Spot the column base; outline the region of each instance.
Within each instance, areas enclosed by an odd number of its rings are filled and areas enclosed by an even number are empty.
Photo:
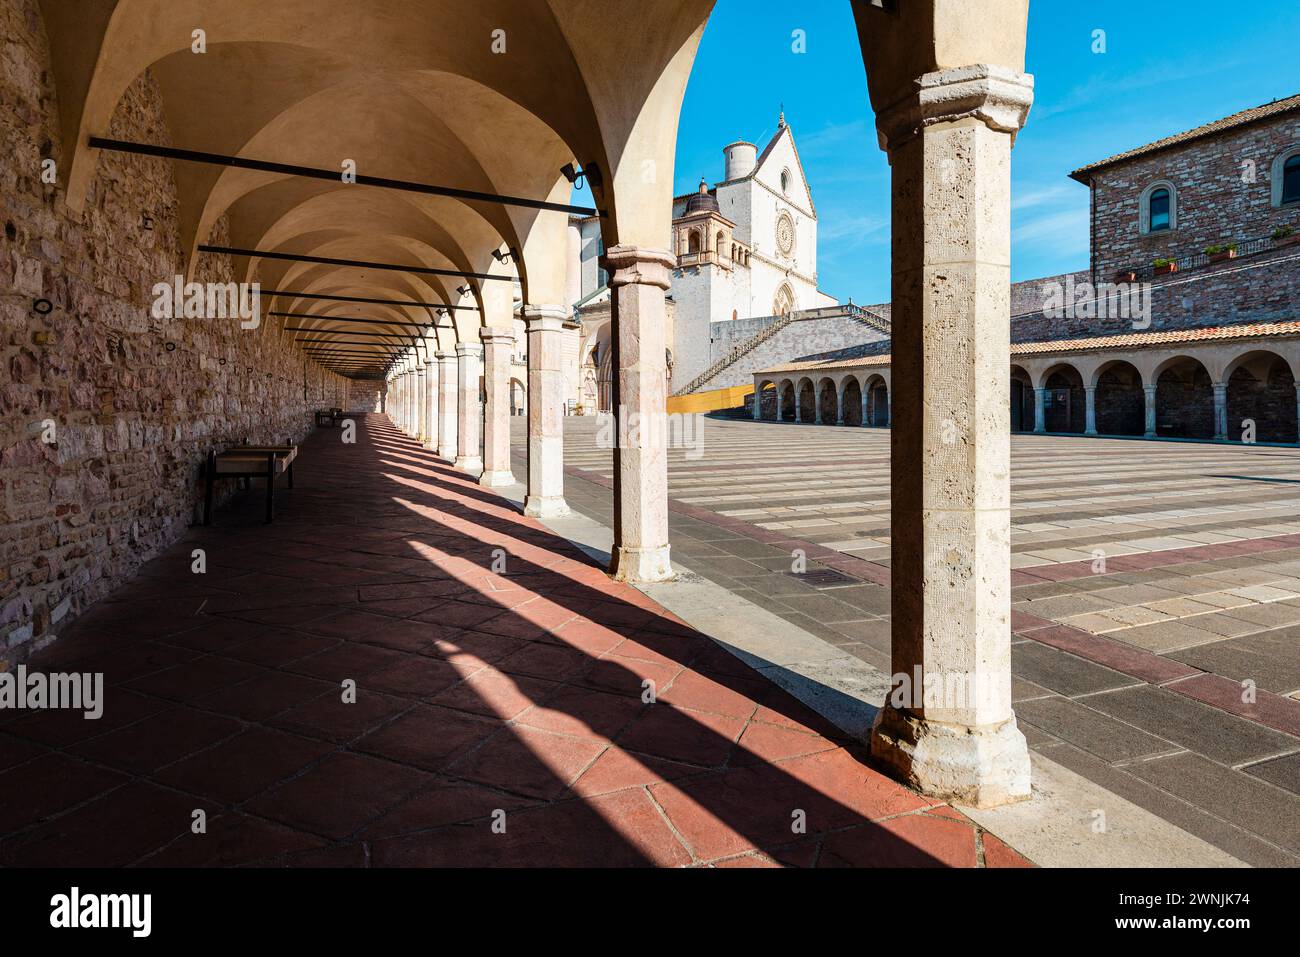
[[[485,487],[504,487],[516,484],[518,483],[510,470],[493,470],[491,471],[484,471],[479,478],[478,485]]]
[[[477,475],[483,471],[483,461],[481,457],[475,456],[458,455],[453,462],[453,467],[459,470]]]
[[[454,461],[457,456],[456,450],[454,449],[439,448],[437,451],[438,456],[448,461]]]
[[[1094,429],[1090,431],[1085,430],[1085,436],[1096,437],[1100,434]]]
[[[1153,439],[1157,438],[1156,433],[1152,432],[1144,432],[1143,438],[1149,439]]]
[[[611,561],[610,574],[615,580],[630,583],[651,583],[671,581],[675,576],[672,570],[669,556],[670,546],[666,545],[656,548],[644,549],[615,547]]]
[[[530,496],[525,497],[524,512],[526,516],[543,519],[566,517],[571,514],[571,510],[563,498],[558,496],[552,497]]]
[[[878,713],[870,737],[870,754],[885,772],[928,796],[938,797],[979,808],[988,808],[1027,799],[1030,795],[1030,762],[1026,742],[1013,716],[1000,724],[975,728],[931,722],[899,710],[887,703]]]

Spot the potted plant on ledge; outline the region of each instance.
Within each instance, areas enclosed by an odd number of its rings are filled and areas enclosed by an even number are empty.
[[[1288,246],[1300,243],[1300,235],[1292,226],[1281,226],[1272,233],[1272,239],[1275,246]]]
[[[1224,244],[1218,244],[1207,247],[1204,251],[1211,263],[1215,263],[1236,258],[1238,247],[1236,241]]]
[[[1125,283],[1132,283],[1136,281],[1137,273],[1135,269],[1129,268],[1124,268],[1117,271],[1114,278],[1116,282]]]
[[[1156,258],[1153,263],[1153,269],[1154,275],[1163,275],[1178,272],[1178,267],[1176,261],[1168,258]]]

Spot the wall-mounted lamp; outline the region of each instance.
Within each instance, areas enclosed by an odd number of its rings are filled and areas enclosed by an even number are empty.
[[[600,189],[604,183],[599,167],[596,163],[588,163],[583,170],[578,170],[570,163],[561,168],[560,172],[572,184],[580,188],[577,180],[584,179],[593,189]]]
[[[517,260],[518,253],[515,248],[511,247],[504,251],[497,249],[493,250],[492,255],[497,262],[504,264]]]
[[[463,297],[470,295],[473,291],[471,286],[467,284],[457,289],[458,294]]]

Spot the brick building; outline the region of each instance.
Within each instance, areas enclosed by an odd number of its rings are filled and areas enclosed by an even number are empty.
[[[1087,270],[1014,284],[1011,291],[1011,428],[1022,431],[1296,443],[1299,374],[1297,303],[1300,298],[1300,95],[1244,111],[1077,169],[1070,176],[1091,190],[1091,255]],[[756,417],[863,425],[888,424],[889,344],[864,340],[860,344],[762,369],[752,377],[762,397]],[[872,312],[888,317],[888,305],[872,307]]]

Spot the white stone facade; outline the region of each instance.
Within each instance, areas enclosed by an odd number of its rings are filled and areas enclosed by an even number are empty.
[[[754,144],[739,142],[725,148],[724,180],[710,189],[702,182],[700,191],[674,199],[672,232],[663,245],[677,257],[671,276],[670,393],[705,370],[713,360],[710,324],[832,306],[838,301],[817,288],[817,214],[792,131],[782,116],[776,132],[761,153]],[[602,358],[608,354],[608,278],[601,266],[602,246],[599,220],[593,217],[570,221],[568,293],[575,296],[575,315],[583,322],[573,401],[591,405],[582,382],[603,381]]]

